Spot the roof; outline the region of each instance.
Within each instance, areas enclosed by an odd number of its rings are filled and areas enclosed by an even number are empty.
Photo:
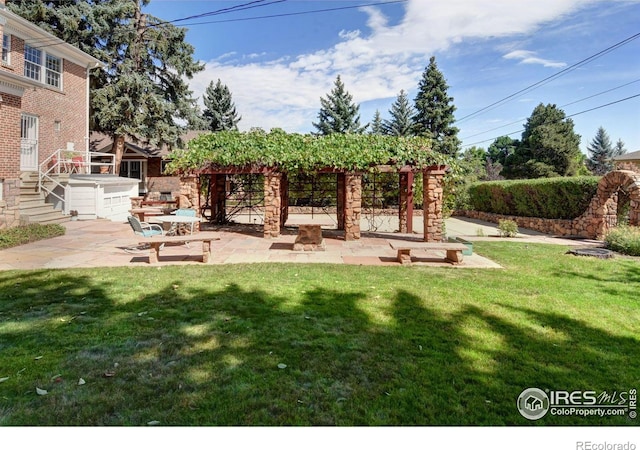
[[[165,144],[159,146],[142,139],[137,139],[130,137],[125,137],[125,149],[137,153],[146,158],[161,158],[171,153],[172,147]],[[96,132],[91,132],[90,137],[89,147],[91,151],[106,153],[113,153],[113,138],[107,134]],[[184,144],[203,133],[207,133],[207,130],[190,130],[182,134],[180,138]]]
[[[633,152],[622,154],[624,155],[617,156],[612,159],[615,161],[635,161],[640,160],[640,150],[638,151]]]
[[[9,34],[15,35],[24,40],[27,44],[31,44],[37,46],[41,46],[43,41],[47,43],[47,48],[54,48],[55,55],[62,57],[67,60],[87,68],[94,68],[103,65],[101,61],[53,35],[31,22],[8,10],[4,5],[0,4],[0,21],[3,25],[5,32]]]

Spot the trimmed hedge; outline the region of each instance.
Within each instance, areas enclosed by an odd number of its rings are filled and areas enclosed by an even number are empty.
[[[590,176],[563,177],[523,180],[496,181],[475,183],[469,187],[469,205],[472,210],[507,215],[553,219],[573,219],[584,213],[596,192],[600,177]]]

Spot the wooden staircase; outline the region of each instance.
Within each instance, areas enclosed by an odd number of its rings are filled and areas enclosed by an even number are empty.
[[[20,219],[22,224],[33,223],[45,224],[69,222],[71,216],[63,214],[60,209],[54,209],[53,205],[45,202],[44,194],[38,191],[38,176],[37,172],[30,173],[25,171],[21,176],[20,197],[19,209]]]

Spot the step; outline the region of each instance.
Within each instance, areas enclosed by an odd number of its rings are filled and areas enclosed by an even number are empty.
[[[47,223],[58,223],[65,222],[70,220],[70,216],[65,216],[61,211],[54,210],[44,213],[33,214],[21,212],[21,219],[29,223],[38,223],[42,224]]]
[[[21,215],[30,215],[30,216],[34,215],[45,214],[56,211],[60,213],[62,212],[53,208],[53,205],[49,204],[41,203],[37,204],[34,203],[26,205],[20,205],[20,211]]]

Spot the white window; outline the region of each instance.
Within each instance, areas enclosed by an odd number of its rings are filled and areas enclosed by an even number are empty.
[[[24,76],[57,88],[61,88],[62,59],[25,44],[25,51]]]
[[[10,49],[11,39],[10,35],[6,34],[2,34],[2,45],[1,58],[1,62],[8,64],[10,63]]]

